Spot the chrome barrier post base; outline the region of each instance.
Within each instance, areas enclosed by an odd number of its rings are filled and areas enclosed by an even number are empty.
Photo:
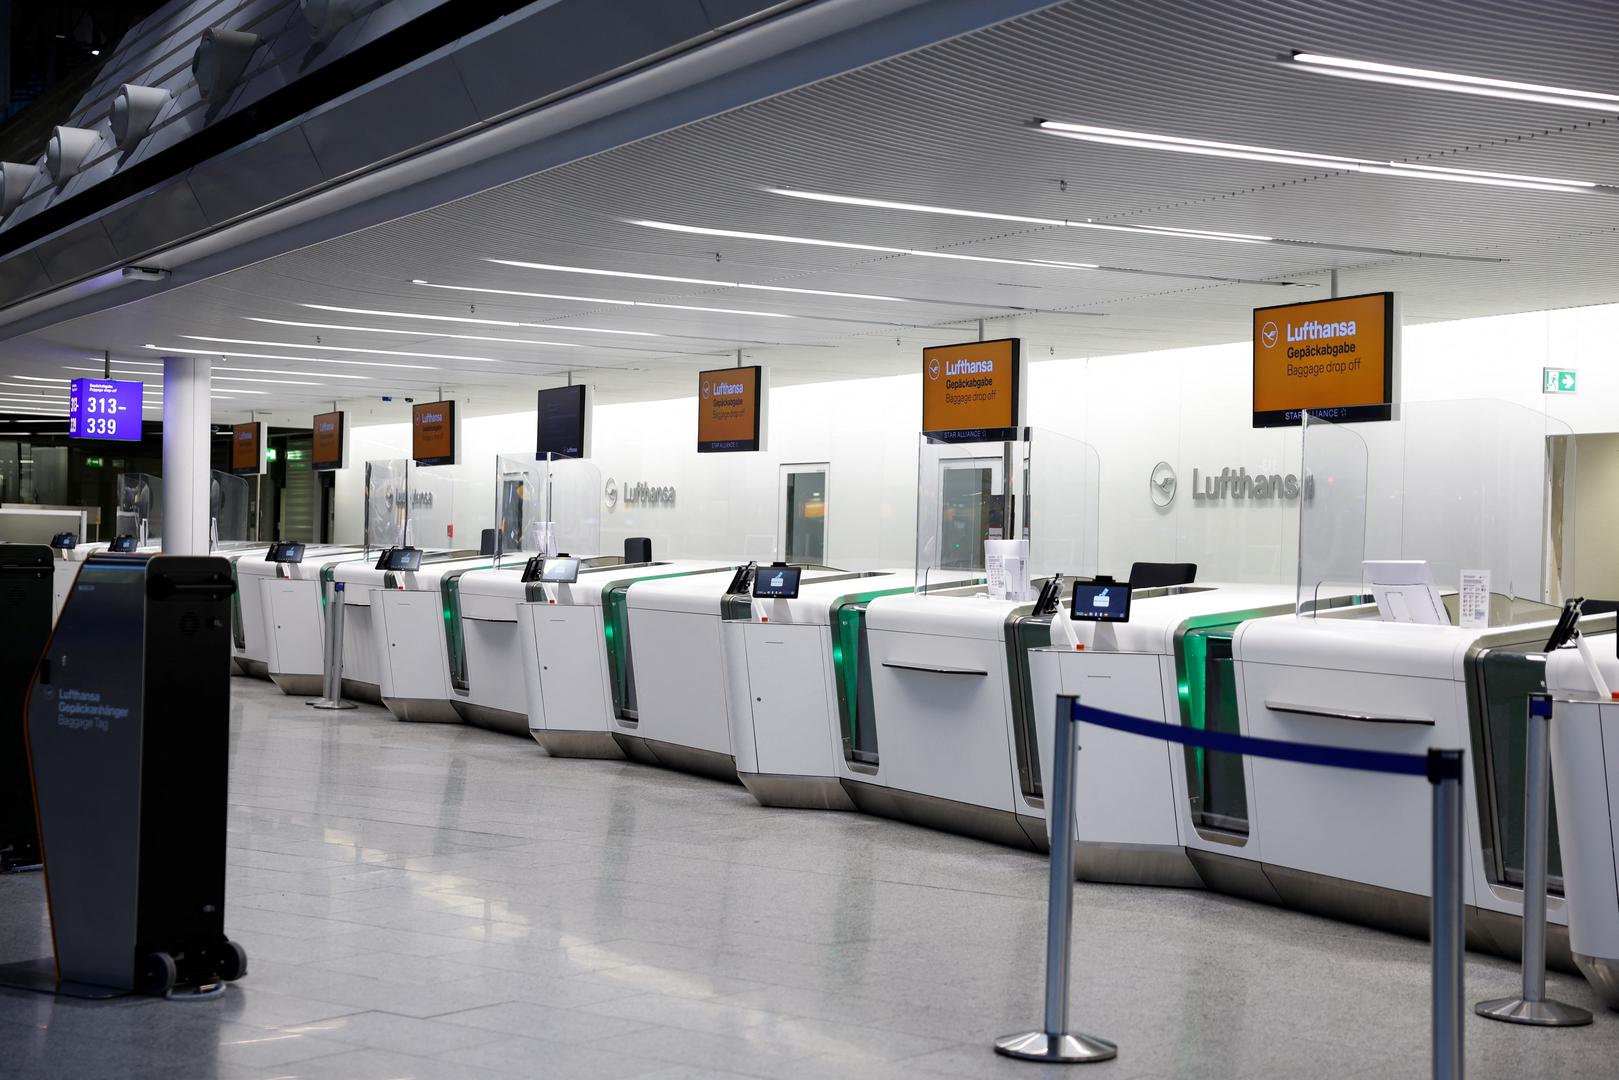
[[[1482,1002],[1475,1006],[1476,1015],[1504,1022],[1535,1026],[1566,1027],[1590,1025],[1594,1018],[1590,1011],[1553,1000],[1531,1001],[1516,996]]]
[[[1053,1063],[1094,1063],[1116,1058],[1118,1046],[1106,1040],[1068,1033],[1068,992],[1072,926],[1072,896],[1074,877],[1074,788],[1078,747],[1073,707],[1077,697],[1058,696],[1053,765],[1053,788],[1047,808],[1050,837],[1050,857],[1044,1029],[1005,1036],[996,1040],[994,1048],[997,1054],[1017,1059]]]
[[[1117,1056],[1117,1046],[1110,1042],[1088,1036],[1067,1034],[1049,1035],[1041,1030],[1024,1034],[1004,1036],[996,1041],[995,1049],[998,1054],[1017,1059],[1053,1063],[1084,1063],[1111,1060]]]
[[[1549,807],[1549,731],[1553,705],[1549,697],[1537,696],[1530,699],[1526,732],[1524,870],[1522,952],[1522,987],[1520,995],[1480,1002],[1474,1012],[1481,1017],[1508,1023],[1547,1027],[1568,1027],[1589,1025],[1594,1021],[1590,1011],[1545,998],[1547,862]]]

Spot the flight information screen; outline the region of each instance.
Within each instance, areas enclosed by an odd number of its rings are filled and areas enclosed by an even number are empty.
[[[69,437],[100,440],[139,441],[142,437],[143,384],[139,382],[84,378],[71,380],[69,403]]]

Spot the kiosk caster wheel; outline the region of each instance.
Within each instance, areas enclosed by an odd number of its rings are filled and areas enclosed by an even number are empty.
[[[234,941],[226,940],[219,949],[215,965],[217,977],[226,982],[233,982],[247,974],[247,956],[242,946]]]
[[[142,962],[137,976],[137,989],[146,994],[159,997],[167,995],[174,989],[178,975],[178,968],[173,958],[167,952],[159,952],[148,955]]]

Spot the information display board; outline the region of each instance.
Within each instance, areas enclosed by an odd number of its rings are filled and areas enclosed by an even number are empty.
[[[312,424],[312,446],[311,467],[314,472],[335,471],[346,467],[347,439],[346,416],[341,410],[315,415]]]
[[[82,378],[72,380],[70,384],[68,433],[70,438],[128,441],[139,441],[142,437],[143,384],[139,382]]]
[[[1298,426],[1304,411],[1335,422],[1386,420],[1391,418],[1400,333],[1394,293],[1386,292],[1253,309],[1253,427]]]
[[[230,456],[230,472],[237,476],[258,475],[266,471],[266,456],[261,422],[249,422],[233,426]]]
[[[587,385],[568,385],[538,391],[536,460],[545,460],[550,455],[572,458],[589,458],[592,409],[592,395]]]
[[[1017,438],[1022,421],[1025,386],[1020,339],[1010,338],[926,348],[923,352],[923,434],[938,442],[1008,441]]]
[[[454,401],[446,400],[414,405],[412,412],[412,456],[416,464],[426,466],[456,464],[458,448],[458,430]]]
[[[765,449],[764,404],[767,392],[764,368],[757,366],[746,366],[699,372],[698,417],[698,453],[753,451]]]

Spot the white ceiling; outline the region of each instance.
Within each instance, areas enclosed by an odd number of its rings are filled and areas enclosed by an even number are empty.
[[[1245,339],[1251,307],[1325,296],[1328,271],[1340,268],[1344,291],[1399,290],[1407,322],[1619,301],[1619,191],[1551,192],[1445,183],[1088,143],[1031,131],[1035,118],[1320,153],[1619,183],[1619,115],[1332,78],[1296,71],[1278,58],[1296,49],[1609,93],[1619,92],[1619,4],[1359,0],[1341,2],[1067,3],[426,212],[7,343],[0,376],[71,377],[62,367],[107,348],[116,359],[157,359],[144,345],[277,356],[215,360],[215,372],[267,382],[216,381],[216,420],[241,420],[249,408],[303,417],[335,400],[444,393],[470,400],[473,412],[532,405],[531,390],[574,376],[597,384],[599,402],[687,394],[695,370],[745,359],[770,365],[774,384],[914,371],[922,346],[977,336],[1021,336],[1032,358],[1109,355]],[[1308,244],[1252,244],[934,215],[803,201],[766,192],[772,186],[1037,217],[1264,234]],[[947,259],[669,232],[631,223],[641,219],[961,255],[1098,263],[1130,273]],[[488,258],[892,297],[857,299],[504,267]],[[306,304],[549,325],[520,327],[314,310]],[[583,297],[551,300],[456,292],[413,285],[412,280]],[[767,312],[792,318],[614,305],[605,299]],[[415,369],[316,363],[313,358],[422,365]],[[252,318],[375,329],[295,328]],[[340,348],[439,354],[408,357]]]

